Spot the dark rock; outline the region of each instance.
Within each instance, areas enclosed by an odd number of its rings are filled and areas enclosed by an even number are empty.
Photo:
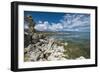
[[[31,42],[30,43],[31,38],[32,37],[27,34],[24,34],[24,47],[27,47]]]

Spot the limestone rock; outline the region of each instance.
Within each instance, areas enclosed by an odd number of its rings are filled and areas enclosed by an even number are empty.
[[[40,34],[35,34],[32,36],[32,40],[36,42],[34,43],[33,43],[27,47],[25,49],[25,53],[26,51],[25,55],[27,56],[27,53],[29,57],[27,57],[29,58],[25,60],[29,61],[45,61],[60,60],[64,60],[67,58],[64,58],[64,53],[63,55],[64,49],[64,47],[63,46],[59,46],[55,43],[55,39],[54,38],[44,39],[40,37]],[[37,39],[38,38],[40,39]],[[36,41],[37,40],[39,41]]]
[[[85,57],[81,56],[80,57],[75,59],[80,60],[85,59]]]

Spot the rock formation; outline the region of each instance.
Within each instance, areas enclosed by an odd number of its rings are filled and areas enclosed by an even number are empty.
[[[46,38],[38,37],[41,35],[42,37],[42,34],[33,33],[35,34],[32,36],[32,40],[33,42],[25,48],[24,55],[25,53],[25,61],[44,61],[59,60],[63,60],[67,59],[63,57],[66,55],[63,54],[64,50],[64,47],[62,46],[58,46],[55,42],[56,40],[52,38],[50,38],[44,37]]]

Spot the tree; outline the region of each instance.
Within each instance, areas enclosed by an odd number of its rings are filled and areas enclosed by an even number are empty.
[[[32,34],[36,31],[34,28],[35,24],[36,24],[31,15],[30,16],[26,16],[24,19],[26,23],[27,22],[28,27],[29,27],[28,31],[31,35]]]
[[[24,18],[24,22],[28,27],[28,29],[24,29],[24,47],[26,47],[30,44],[31,44],[32,39],[32,35],[37,31],[34,29],[36,23],[35,22],[32,17],[33,16],[25,16]]]

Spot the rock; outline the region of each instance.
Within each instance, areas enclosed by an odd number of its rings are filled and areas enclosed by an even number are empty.
[[[39,39],[39,38],[38,34],[34,33],[32,36],[32,39]]]
[[[48,43],[49,42],[43,39],[39,39],[39,41],[44,43]]]
[[[35,44],[40,40],[37,39],[33,39],[35,40],[31,40],[33,41],[30,43]]]
[[[31,40],[31,36],[26,33],[24,33],[24,45],[25,49],[30,43],[31,45],[31,41],[29,40]]]
[[[56,50],[56,51],[60,52],[64,52],[64,47],[62,46],[58,46]]]
[[[28,47],[24,49],[24,52],[29,52],[31,47],[31,45],[28,46]]]
[[[39,38],[39,39],[43,39],[47,37],[46,36],[45,34],[40,34],[42,33],[38,34]]]
[[[43,42],[38,42],[34,45],[38,46],[42,46]]]
[[[38,50],[36,50],[30,54],[30,60],[35,61],[37,61],[40,56],[40,55],[42,52]]]
[[[37,34],[35,32],[32,36],[32,43],[24,49],[26,50],[24,51],[26,56],[24,57],[28,56],[29,57],[25,58],[25,61],[45,61],[60,60],[65,60],[64,56],[65,56],[63,52],[65,51],[63,46],[59,46],[56,44],[56,40],[53,38],[47,38],[41,34]]]
[[[61,60],[65,61],[66,59],[67,58],[62,58],[59,60]]]
[[[75,59],[80,60],[85,59],[85,57],[81,56],[80,57]]]
[[[41,39],[43,35],[44,34],[39,34],[39,38]]]
[[[64,43],[65,46],[69,45],[67,44],[69,43]]]

